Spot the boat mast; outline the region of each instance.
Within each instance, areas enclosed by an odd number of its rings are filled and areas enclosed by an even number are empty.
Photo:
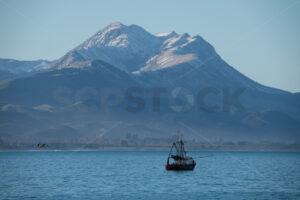
[[[181,157],[184,158],[185,158],[186,154],[186,152],[184,148],[184,144],[182,138],[182,134],[179,133],[179,129],[177,132],[177,140],[174,146],[175,146],[176,150],[176,154]]]

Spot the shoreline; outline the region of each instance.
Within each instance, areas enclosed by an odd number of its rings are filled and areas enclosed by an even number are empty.
[[[126,149],[116,148],[113,148],[109,149],[0,149],[0,153],[5,152],[98,152],[148,152],[156,152],[154,151],[160,152],[158,151],[165,152],[169,152],[169,150],[167,149]],[[197,150],[187,150],[187,152],[279,152],[277,153],[283,152],[281,153],[289,152],[300,153],[300,149],[290,149],[292,150],[284,149],[209,149],[201,149]]]

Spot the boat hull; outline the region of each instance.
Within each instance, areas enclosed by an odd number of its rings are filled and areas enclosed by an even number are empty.
[[[168,164],[164,167],[166,167],[166,170],[194,170],[196,164],[186,165],[168,165]]]

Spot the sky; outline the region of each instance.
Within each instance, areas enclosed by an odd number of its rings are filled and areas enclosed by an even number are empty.
[[[21,60],[31,60],[42,59],[53,60],[58,58],[87,39],[99,30],[112,23],[118,21],[126,25],[137,24],[153,34],[173,30],[180,34],[186,32],[192,35],[199,35],[215,47],[220,56],[228,63],[243,74],[260,83],[269,86],[293,92],[300,92],[300,0],[211,0],[119,0],[25,0],[0,0],[0,58],[9,58]]]

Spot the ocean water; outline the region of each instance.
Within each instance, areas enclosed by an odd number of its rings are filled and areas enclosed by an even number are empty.
[[[39,151],[35,152],[25,151],[23,152],[0,152],[0,199],[53,199],[58,200],[83,199],[159,199],[163,200],[176,199],[300,199],[300,153],[294,152],[239,152],[225,151],[204,152],[190,151],[189,155],[195,157],[213,154],[213,156],[196,160],[197,164],[194,171],[166,171],[164,167],[168,155],[168,151]]]

